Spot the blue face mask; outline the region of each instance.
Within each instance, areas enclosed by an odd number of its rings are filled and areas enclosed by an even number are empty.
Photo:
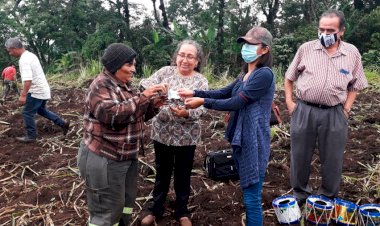
[[[258,45],[257,45],[246,44],[248,43],[244,44],[242,48],[241,53],[243,60],[247,63],[251,63],[258,59],[257,58],[261,56],[257,54]]]

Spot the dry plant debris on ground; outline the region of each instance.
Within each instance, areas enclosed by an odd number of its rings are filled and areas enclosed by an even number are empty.
[[[66,137],[62,137],[60,129],[37,115],[38,142],[31,144],[21,144],[16,142],[15,137],[23,135],[24,131],[21,110],[16,103],[16,99],[10,99],[0,107],[0,226],[11,225],[85,225],[88,218],[83,181],[77,176],[76,155],[82,135],[82,122],[84,89],[64,89],[62,90],[53,90],[53,98],[48,104],[49,108],[72,121],[72,126]],[[353,114],[350,119],[349,141],[346,149],[341,187],[339,197],[359,204],[370,203],[380,203],[380,93],[369,91],[360,95],[352,110]],[[223,122],[224,113],[209,110],[202,118],[203,129],[202,142],[197,146],[192,179],[192,189],[189,206],[191,211],[194,225],[241,225],[244,217],[244,207],[238,181],[213,181],[204,176],[203,163],[206,152],[228,148],[228,144],[223,138],[225,126]],[[275,198],[292,192],[289,183],[289,152],[290,148],[289,131],[289,120],[284,103],[283,91],[279,91],[276,101],[282,111],[284,124],[273,128],[272,152],[267,174],[264,182],[263,203],[265,218],[265,225],[277,225],[277,221],[271,202]],[[139,190],[133,215],[133,225],[139,225],[139,218],[149,203],[154,185],[154,154],[147,134],[147,155],[140,159]],[[177,225],[172,216],[174,192],[172,187],[169,192],[166,212],[157,225]],[[319,158],[314,155],[310,184],[316,189],[320,181]]]

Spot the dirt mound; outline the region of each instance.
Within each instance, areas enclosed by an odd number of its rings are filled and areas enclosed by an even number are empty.
[[[72,127],[64,138],[60,129],[47,120],[37,116],[38,142],[31,144],[21,144],[16,142],[15,137],[23,135],[24,131],[21,110],[16,103],[16,99],[10,99],[0,107],[0,135],[1,139],[0,152],[0,225],[10,225],[14,222],[19,225],[85,225],[88,218],[83,182],[77,175],[76,158],[77,151],[82,134],[82,124],[84,89],[67,89],[65,90],[53,90],[53,99],[49,101],[48,108],[60,114],[63,118],[72,120]],[[363,204],[364,203],[380,203],[380,167],[379,163],[380,153],[380,126],[380,106],[379,93],[369,92],[360,95],[352,111],[348,144],[346,149],[340,193],[340,198]],[[204,176],[203,161],[207,152],[229,148],[229,144],[223,138],[225,126],[223,122],[224,113],[209,110],[202,118],[203,129],[202,142],[197,148],[192,179],[192,189],[189,206],[191,211],[194,225],[241,225],[244,209],[241,192],[238,181],[213,181]],[[277,225],[277,220],[271,203],[274,198],[291,193],[289,178],[290,171],[289,164],[290,141],[289,136],[289,117],[285,109],[283,92],[278,92],[277,103],[280,107],[284,124],[274,128],[275,136],[272,141],[272,153],[264,183],[263,204],[266,225]],[[134,211],[134,226],[139,224],[138,218],[148,204],[153,189],[154,155],[148,138],[146,156],[140,159],[140,169],[138,197]],[[172,216],[175,194],[171,186],[164,216],[157,224],[162,225],[177,225]],[[310,184],[316,190],[320,182],[318,156],[314,155]]]

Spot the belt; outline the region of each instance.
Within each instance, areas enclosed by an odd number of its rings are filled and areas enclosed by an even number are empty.
[[[302,101],[304,104],[315,107],[323,109],[327,109],[332,108],[338,105],[331,106],[319,104],[307,102],[306,101]]]

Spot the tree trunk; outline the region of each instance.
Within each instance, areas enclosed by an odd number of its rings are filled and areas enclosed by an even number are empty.
[[[364,4],[362,0],[354,0],[354,8],[358,10],[362,10],[364,8]]]
[[[156,6],[156,0],[152,0],[153,3],[154,17],[158,24],[160,24],[160,22],[157,11]]]
[[[268,28],[268,30],[274,32],[275,19],[277,18],[277,14],[279,9],[280,4],[280,0],[275,0],[273,1],[264,1],[264,3],[261,7],[263,12],[267,19],[266,24],[267,22]],[[266,3],[267,5],[268,10],[266,10]]]
[[[167,29],[168,30],[170,30],[167,16],[165,7],[164,2],[163,0],[160,0],[160,4],[159,8],[162,12],[163,24],[162,22],[163,27]]]
[[[275,2],[271,3],[271,7],[269,9],[269,24],[268,22],[270,30],[274,31],[274,21],[277,17],[277,13],[280,6],[280,2],[279,0],[275,0],[273,1]]]
[[[123,13],[125,15],[123,15],[125,23],[126,23],[126,28],[128,32],[130,29],[130,14],[128,0],[123,0],[123,10],[124,8]]]
[[[218,9],[219,13],[218,18],[218,22],[217,41],[217,71],[220,72],[221,72],[222,68],[221,69],[223,62],[223,54],[224,34],[224,28],[223,30],[224,22],[223,18],[224,16],[225,0],[219,0]]]
[[[29,35],[25,38],[27,39],[28,46],[29,44],[29,49],[37,56],[42,66],[48,65],[48,62],[44,55],[42,54],[41,53],[38,47],[39,45],[42,49],[43,44],[39,44],[34,42],[33,38]]]
[[[22,0],[16,0],[14,6],[11,11],[11,14],[14,15],[15,15],[16,10]]]
[[[309,24],[316,20],[316,12],[314,0],[307,0],[302,3],[303,4],[302,9],[303,9],[302,11],[304,18],[305,21]]]
[[[119,0],[116,1],[116,6],[117,12],[120,16],[120,17],[124,19],[124,15],[122,13],[122,4],[124,3]],[[119,24],[118,31],[119,29],[118,40],[119,42],[123,41],[125,37],[124,34],[123,29]]]

